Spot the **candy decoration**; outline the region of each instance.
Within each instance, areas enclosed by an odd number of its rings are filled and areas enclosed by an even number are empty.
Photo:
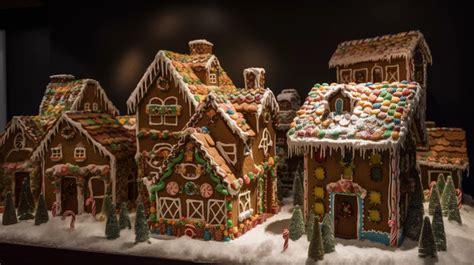
[[[91,209],[91,214],[95,219],[96,213],[96,202],[94,198],[93,197],[89,197],[86,201],[86,206],[90,206],[88,205],[92,204]]]
[[[76,214],[72,211],[70,210],[65,211],[62,215],[62,220],[65,220],[67,216],[71,216],[71,218],[70,229],[74,229],[75,227]]]
[[[288,248],[289,238],[289,230],[285,228],[284,230],[283,228],[283,235],[284,243],[282,252],[283,252]]]
[[[398,228],[398,226],[396,220],[392,220],[394,219],[388,221],[388,224],[391,229],[390,238],[390,246],[397,246]]]
[[[200,193],[203,198],[209,198],[211,197],[213,193],[213,189],[211,185],[207,183],[203,183],[200,187]]]
[[[54,201],[56,202],[53,202],[52,207],[52,216],[55,217],[56,217],[59,209],[60,203],[58,201]]]
[[[197,231],[194,225],[190,224],[186,224],[185,227],[184,234],[189,237],[194,238],[196,237],[197,233]]]
[[[166,191],[169,195],[174,196],[179,192],[179,187],[178,183],[177,183],[173,181],[169,182],[166,186]]]
[[[431,181],[431,182],[429,186],[429,196],[431,199],[432,188],[433,190],[434,184],[435,186],[437,182],[435,181]]]
[[[458,188],[456,189],[455,189],[457,197],[457,205],[458,209],[461,209],[462,205],[462,199],[463,195],[462,191]]]

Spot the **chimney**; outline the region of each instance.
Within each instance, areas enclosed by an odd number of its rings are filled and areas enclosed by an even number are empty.
[[[197,39],[199,40],[195,40],[189,41],[189,43],[190,55],[207,54],[212,54],[212,50],[213,44],[210,42],[204,39]]]
[[[244,75],[245,87],[246,89],[263,88],[265,87],[265,70],[262,68],[251,67],[253,68],[246,68],[243,73]]]
[[[75,76],[68,74],[59,74],[55,75],[51,75],[50,78],[50,82],[53,83],[60,83],[73,81],[75,80]]]

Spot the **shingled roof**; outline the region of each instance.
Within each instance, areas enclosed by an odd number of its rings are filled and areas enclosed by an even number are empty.
[[[4,145],[9,136],[16,130],[14,129],[19,129],[32,141],[35,148],[43,138],[48,130],[52,127],[56,119],[48,117],[38,116],[14,116],[11,121],[7,124],[5,132],[1,135],[0,140],[0,146]]]
[[[336,50],[333,54],[329,62],[329,67],[332,68],[340,65],[345,66],[356,63],[363,62],[383,60],[389,61],[396,58],[412,58],[415,52],[416,47],[420,46],[427,62],[431,64],[432,60],[431,53],[422,33],[419,31],[410,31],[396,34],[388,35],[372,38],[348,41],[343,42],[339,44]]]
[[[370,148],[390,148],[404,138],[408,132],[409,123],[412,119],[413,113],[417,111],[420,87],[418,83],[402,81],[393,83],[385,82],[381,83],[341,84],[317,84],[312,88],[294,120],[288,133],[288,145],[298,152],[307,146],[318,147],[334,146],[339,147]],[[349,98],[352,105],[350,112],[337,113],[329,109],[329,99],[338,92]]]
[[[435,167],[467,169],[469,165],[469,161],[467,153],[465,130],[458,128],[453,128],[436,127],[432,128],[427,128],[429,149],[425,151],[417,151],[417,162],[422,165],[435,166]]]

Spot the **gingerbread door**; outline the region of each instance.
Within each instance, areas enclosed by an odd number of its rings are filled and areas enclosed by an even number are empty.
[[[18,206],[23,183],[24,180],[29,181],[29,173],[23,172],[16,172],[15,175],[15,188],[14,193],[15,203],[15,207],[19,207]]]
[[[353,195],[344,195],[336,194],[334,200],[334,222],[335,236],[337,237],[349,239],[357,239],[357,226],[358,212],[357,197]]]
[[[77,214],[78,213],[78,209],[77,190],[76,179],[73,177],[63,177],[61,183],[61,206],[62,212],[63,212],[67,210],[71,210]]]

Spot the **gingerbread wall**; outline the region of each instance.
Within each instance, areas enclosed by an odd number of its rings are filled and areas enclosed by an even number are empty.
[[[399,75],[398,81],[407,80],[411,80],[411,75],[407,70],[407,66],[405,58],[398,59],[393,59],[390,61],[386,61],[382,60],[375,62],[367,62],[357,63],[346,66],[337,66],[337,83],[349,83],[342,79],[344,72],[344,70],[350,69],[352,70],[349,82],[361,83],[368,82],[373,82],[373,83],[387,80],[387,66],[398,66]],[[366,69],[367,71],[367,76],[366,80],[362,81],[357,81],[355,77],[355,70]],[[379,81],[374,78],[373,73],[373,69],[377,66],[382,67],[382,79]]]
[[[96,103],[98,104],[98,111],[102,112],[106,112],[107,109],[104,102],[99,96],[100,95],[97,86],[94,84],[88,83],[84,91],[82,99],[78,108],[78,110],[85,110],[84,104],[89,104],[89,110],[93,112],[93,104]],[[109,113],[112,114],[114,113]]]
[[[454,184],[455,188],[461,188],[460,186],[462,179],[460,179],[458,174],[462,175],[463,177],[462,171],[461,173],[459,169],[453,169],[436,167],[423,165],[419,165],[420,170],[421,180],[423,189],[429,189],[429,185],[431,181],[437,181],[438,176],[441,172],[444,176],[446,181],[449,174],[450,176],[451,174]]]
[[[16,135],[22,131],[18,129],[15,129],[6,140],[4,145],[0,149],[0,163],[5,162],[18,162],[25,161],[29,159],[32,151],[25,149],[30,149],[34,148],[34,144],[31,140],[26,134],[22,134],[25,140],[24,149],[17,149],[14,147],[14,143]]]
[[[343,102],[343,106],[342,111],[345,112],[352,112],[352,110],[353,106],[351,105],[350,98],[347,96],[346,96],[339,91],[330,97],[328,102],[329,104],[329,108],[330,112],[335,112],[336,110],[336,100],[341,99]]]

